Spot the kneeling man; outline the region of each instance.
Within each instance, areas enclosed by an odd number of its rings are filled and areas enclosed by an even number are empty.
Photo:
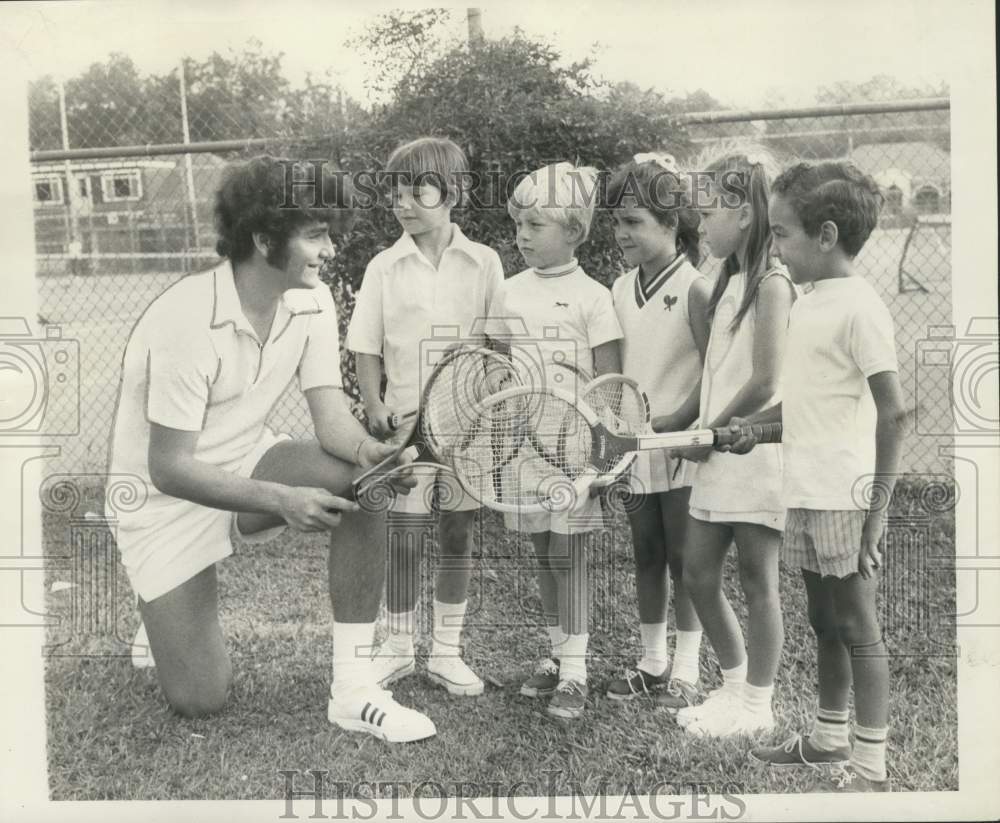
[[[289,184],[293,163],[264,155],[229,169],[216,198],[217,251],[225,259],[212,270],[184,277],[153,301],[135,326],[127,343],[113,433],[110,472],[134,475],[146,484],[149,499],[138,511],[120,517],[119,549],[139,604],[162,690],[172,707],[185,716],[201,716],[223,708],[232,673],[219,622],[216,564],[232,553],[231,533],[265,539],[286,526],[305,532],[332,531],[328,575],[334,614],[333,681],[328,708],[330,722],[393,742],[423,739],[436,734],[433,722],[424,715],[400,705],[376,685],[369,655],[384,576],[383,519],[343,497],[357,473],[392,453],[394,448],[372,439],[352,415],[341,385],[337,317],[331,294],[319,277],[320,267],[335,254],[330,235],[350,226],[351,211],[346,182],[324,171],[323,188]],[[317,439],[292,441],[268,430],[264,421],[294,377],[307,400]]]

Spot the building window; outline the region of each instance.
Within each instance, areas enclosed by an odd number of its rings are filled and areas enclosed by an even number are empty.
[[[922,214],[932,214],[940,212],[940,193],[935,187],[927,185],[920,188],[916,193],[914,197],[914,204],[917,211]]]
[[[63,195],[62,180],[58,177],[48,177],[44,178],[35,178],[34,185],[34,202],[43,206],[55,206],[62,205],[64,201]]]
[[[138,171],[104,173],[101,178],[103,198],[105,202],[115,202],[137,200],[141,198],[141,179]]]
[[[77,177],[78,195],[82,200],[90,201],[91,197],[90,179],[87,176]]]

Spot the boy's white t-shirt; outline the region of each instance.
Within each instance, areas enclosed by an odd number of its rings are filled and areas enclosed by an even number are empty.
[[[389,408],[404,411],[416,410],[421,389],[434,363],[421,363],[420,353],[429,346],[439,352],[452,336],[457,341],[483,338],[482,322],[486,317],[494,293],[503,281],[503,267],[494,249],[467,239],[456,224],[450,245],[445,250],[436,269],[420,251],[411,236],[405,232],[394,245],[375,256],[368,264],[346,337],[346,347],[353,352],[383,356],[387,381],[385,403]]]
[[[784,495],[787,507],[826,510],[867,509],[862,489],[875,467],[875,434],[876,412],[867,379],[876,373],[898,370],[892,316],[873,287],[863,278],[854,276],[819,281],[792,306],[783,374],[782,418],[783,422]]]
[[[622,338],[622,333],[609,289],[591,278],[577,264],[563,273],[547,274],[528,269],[505,280],[495,292],[490,308],[490,331],[510,342],[514,356],[524,358],[528,367],[534,367],[534,378],[544,381],[544,385],[568,388],[564,365],[574,366],[590,377],[594,374],[593,349],[605,343]]]
[[[575,393],[583,388],[583,383],[567,365],[593,376],[594,369],[592,349],[623,336],[612,301],[610,290],[588,276],[573,260],[571,265],[541,272],[529,269],[505,280],[495,293],[490,310],[490,333],[510,343],[512,356],[519,365],[523,377],[534,385],[554,386]],[[505,523],[508,528],[524,532],[550,531],[562,534],[585,532],[599,527],[601,522],[601,506],[599,497],[585,497],[569,512],[529,514],[505,514]]]

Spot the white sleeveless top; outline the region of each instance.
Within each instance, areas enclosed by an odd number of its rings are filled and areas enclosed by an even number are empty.
[[[714,451],[705,462],[694,464],[690,507],[712,512],[729,513],[768,512],[783,513],[785,509],[782,500],[782,460],[780,443],[756,446],[749,454],[739,455]],[[721,413],[733,397],[751,377],[757,302],[753,302],[734,332],[730,327],[744,296],[746,285],[746,273],[738,272],[732,276],[715,310],[702,378],[700,401],[700,425],[705,426]],[[781,393],[780,389],[760,408],[767,408],[780,400]],[[764,279],[773,276],[787,277],[784,272],[776,269],[765,274]]]
[[[624,334],[621,346],[623,373],[636,381],[648,397],[652,416],[667,414],[677,409],[697,383],[702,367],[699,353],[692,333],[689,312],[689,292],[692,284],[703,276],[682,253],[643,288],[637,267],[616,280],[611,288],[615,309]],[[689,485],[683,465],[678,473],[678,461],[668,457],[666,450],[639,452],[631,468],[632,490],[638,493],[662,492]]]

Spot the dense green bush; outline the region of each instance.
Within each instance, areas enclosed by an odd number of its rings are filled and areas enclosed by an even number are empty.
[[[473,50],[459,45],[431,61],[423,71],[405,77],[388,103],[379,107],[361,122],[356,121],[338,141],[340,166],[352,172],[381,168],[392,149],[404,142],[422,135],[447,136],[466,150],[471,172],[481,180],[452,216],[470,238],[498,250],[508,276],[525,268],[514,242],[514,229],[506,211],[507,183],[517,175],[562,160],[609,170],[638,152],[661,148],[681,156],[689,150],[684,131],[670,118],[674,108],[657,93],[640,91],[628,83],[610,87],[592,79],[587,61],[563,66],[557,50],[519,34],[509,38],[484,42]],[[342,326],[346,327],[368,260],[398,239],[400,228],[385,205],[361,211],[353,231],[342,240],[337,257],[326,274],[340,306]],[[581,266],[593,277],[608,286],[622,267],[607,214],[598,212],[589,240],[580,249]],[[348,362],[345,377],[354,381]]]

